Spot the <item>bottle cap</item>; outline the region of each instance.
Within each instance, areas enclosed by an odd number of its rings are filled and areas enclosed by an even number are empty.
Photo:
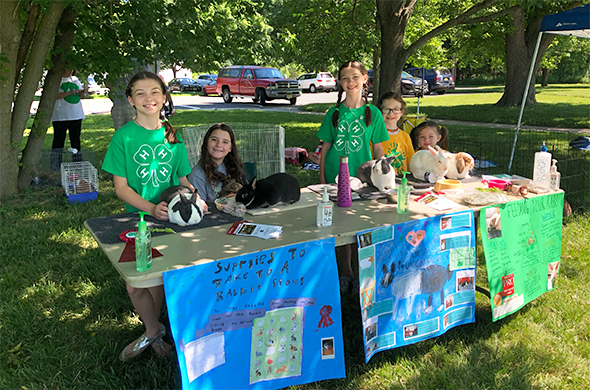
[[[552,165],[550,169],[550,172],[554,173],[557,172],[557,167],[556,165],[558,161],[556,159],[552,159]]]
[[[543,143],[540,149],[540,151],[545,152],[547,152],[547,148],[545,144],[545,141],[543,141]]]
[[[147,225],[145,221],[144,220],[144,215],[148,214],[150,213],[144,212],[139,212],[140,217],[140,221],[138,223],[138,232],[146,232],[147,230]]]
[[[328,190],[327,186],[324,186],[324,190],[322,198],[322,202],[327,202],[329,201]]]
[[[401,184],[403,186],[407,185],[407,181],[406,174],[408,174],[408,172],[402,171],[402,175]]]
[[[348,156],[340,156],[340,163],[348,163]]]

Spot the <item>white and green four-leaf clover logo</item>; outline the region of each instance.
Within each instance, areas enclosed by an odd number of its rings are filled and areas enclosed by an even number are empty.
[[[363,137],[365,130],[361,123],[355,118],[355,121],[349,122],[348,118],[343,118],[338,123],[336,139],[334,143],[335,150],[343,151],[347,154],[361,150],[363,146]]]
[[[153,148],[149,145],[143,144],[134,155],[134,161],[139,165],[136,171],[137,176],[141,178],[141,183],[146,185],[151,179],[154,187],[159,187],[160,183],[168,183],[172,172],[172,166],[169,164],[173,157],[173,153],[163,143]]]

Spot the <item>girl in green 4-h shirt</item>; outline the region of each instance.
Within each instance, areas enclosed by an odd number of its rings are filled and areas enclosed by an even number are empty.
[[[113,136],[105,157],[102,168],[112,174],[116,193],[118,197],[125,201],[127,211],[141,211],[148,212],[158,220],[168,220],[168,211],[166,203],[159,200],[161,192],[171,186],[180,184],[193,188],[186,177],[191,171],[185,146],[181,137],[160,113],[166,100],[166,88],[159,76],[150,72],[138,72],[130,81],[125,92],[130,104],[136,109],[136,117],[115,132]],[[137,356],[150,346],[159,357],[168,356],[172,351],[172,347],[161,339],[166,333],[166,327],[158,321],[164,296],[163,286],[147,288],[137,288],[127,285],[127,291],[134,307],[143,321],[146,329],[144,333],[121,352],[120,360],[125,361]]]
[[[338,74],[339,86],[338,99],[335,107],[331,108],[326,115],[317,134],[318,138],[323,141],[322,151],[320,159],[320,183],[334,183],[338,173],[340,156],[348,156],[349,171],[350,175],[356,177],[359,166],[365,162],[372,159],[370,145],[373,144],[373,154],[377,160],[385,154],[381,143],[388,140],[389,138],[381,113],[376,107],[368,103],[367,97],[368,93],[368,73],[362,64],[358,61],[348,61],[341,65]],[[339,268],[341,293],[347,292],[351,284],[358,286],[353,282],[351,265],[352,249],[348,244],[344,249],[343,257]],[[346,99],[341,103],[342,93],[346,91]]]

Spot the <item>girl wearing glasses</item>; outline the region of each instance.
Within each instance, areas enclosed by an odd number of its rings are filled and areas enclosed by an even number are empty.
[[[399,128],[398,124],[405,112],[407,104],[401,97],[392,92],[387,92],[380,97],[376,105],[381,111],[390,139],[382,143],[385,157],[395,156],[396,158],[391,165],[395,168],[396,174],[401,175],[403,171],[409,172],[409,162],[414,153],[414,150],[410,136]]]

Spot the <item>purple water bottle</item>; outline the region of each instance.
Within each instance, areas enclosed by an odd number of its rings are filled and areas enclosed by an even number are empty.
[[[337,206],[342,207],[350,207],[352,204],[351,190],[350,183],[348,161],[348,156],[340,156],[340,163],[338,179]]]

